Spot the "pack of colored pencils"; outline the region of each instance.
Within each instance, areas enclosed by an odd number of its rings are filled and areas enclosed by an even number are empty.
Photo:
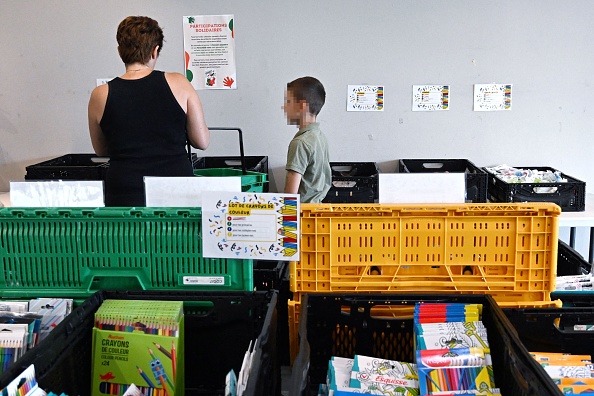
[[[424,395],[456,395],[469,394],[495,396],[500,394],[499,390],[495,387],[489,346],[486,329],[481,321],[482,305],[478,304],[444,303],[435,304],[431,303],[420,303],[415,306],[414,323],[416,358],[418,372],[420,393]]]
[[[0,373],[6,371],[12,363],[16,362],[27,350],[28,328],[30,327],[24,323],[19,324],[15,323],[10,324],[0,324]]]
[[[48,394],[40,388],[37,382],[35,374],[35,369],[33,365],[31,365],[8,384],[4,389],[0,390],[0,394],[4,396],[45,396]]]
[[[146,396],[171,396],[184,394],[183,373],[183,302],[179,301],[113,300],[105,300],[95,314],[95,327],[93,331],[93,367],[91,396],[135,394],[132,390]]]

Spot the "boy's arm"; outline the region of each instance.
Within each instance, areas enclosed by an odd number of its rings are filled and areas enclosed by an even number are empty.
[[[288,170],[287,171],[285,187],[284,193],[294,194],[298,194],[298,191],[302,176],[300,173],[294,171]]]

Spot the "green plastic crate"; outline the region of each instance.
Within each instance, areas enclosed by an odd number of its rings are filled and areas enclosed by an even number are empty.
[[[202,169],[194,169],[194,175],[198,176],[217,177],[241,176],[241,180],[242,192],[264,192],[264,187],[267,181],[267,174],[253,171],[248,171],[244,174],[242,170],[230,168],[206,168]]]
[[[0,297],[9,298],[62,296],[76,298],[87,297],[99,290],[180,290],[203,291],[253,291],[253,260],[238,259],[202,258],[201,208],[5,208],[0,210]]]

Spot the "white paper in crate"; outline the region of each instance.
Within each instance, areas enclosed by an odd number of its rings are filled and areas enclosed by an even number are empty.
[[[464,203],[466,192],[466,179],[464,173],[381,173],[378,175],[379,189],[379,203],[385,204],[418,203]]]
[[[10,203],[12,207],[104,207],[103,181],[60,181],[38,181],[10,182]]]
[[[205,191],[224,191],[241,192],[241,177],[191,177],[144,177],[146,200],[146,207],[198,207],[202,206],[202,193]]]
[[[293,261],[299,259],[299,195],[293,194],[282,194],[247,192],[242,193],[205,191],[202,195],[202,225],[203,257]]]

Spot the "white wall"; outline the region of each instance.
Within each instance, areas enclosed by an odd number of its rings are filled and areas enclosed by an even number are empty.
[[[68,153],[92,153],[86,122],[87,100],[97,78],[121,75],[124,69],[116,51],[115,29],[126,15],[148,15],[158,20],[164,29],[166,42],[157,67],[170,71],[183,71],[182,15],[235,14],[238,89],[234,91],[199,91],[209,126],[239,126],[244,130],[246,155],[268,155],[273,174],[271,190],[283,189],[286,148],[295,130],[287,126],[281,108],[285,83],[306,74],[319,78],[327,89],[327,103],[318,117],[331,143],[331,161],[375,161],[385,173],[394,171],[399,158],[468,158],[479,166],[506,163],[518,166],[553,166],[590,184],[594,184],[591,130],[594,119],[592,106],[594,21],[594,9],[590,0],[452,0],[448,1],[428,0],[305,0],[295,1],[251,0],[203,1],[107,0],[100,2],[84,0],[0,0],[0,191],[7,191],[9,181],[24,178],[25,166]],[[514,83],[512,112],[472,112],[473,83]],[[411,112],[411,88],[413,84],[451,84],[451,108],[448,112],[421,113]],[[346,113],[347,84],[385,84],[385,111],[381,113]],[[212,146],[205,155],[237,155],[239,149],[233,134],[213,133]]]

